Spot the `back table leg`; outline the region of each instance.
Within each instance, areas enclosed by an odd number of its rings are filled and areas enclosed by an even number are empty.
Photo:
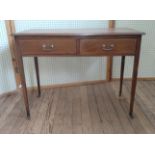
[[[38,97],[40,97],[41,93],[40,82],[39,70],[38,59],[37,57],[34,57],[35,67],[36,74],[37,82],[38,93]]]
[[[124,71],[125,61],[125,56],[122,56],[121,61],[121,66],[120,79],[120,85],[119,96],[121,96],[122,92],[122,88],[124,75]]]

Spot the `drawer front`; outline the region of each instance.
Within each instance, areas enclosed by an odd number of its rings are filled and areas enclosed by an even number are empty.
[[[130,55],[135,54],[136,49],[136,45],[137,39],[133,38],[122,38],[120,39],[81,39],[80,42],[80,55],[124,55]]]
[[[41,39],[19,39],[18,43],[19,43],[20,50],[23,56],[24,55],[72,55],[76,54],[76,40],[71,38],[65,38],[67,39],[59,38],[49,38],[45,39],[39,38]]]

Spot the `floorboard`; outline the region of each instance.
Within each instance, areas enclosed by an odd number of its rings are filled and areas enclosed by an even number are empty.
[[[130,93],[131,85],[131,81],[125,80],[123,85],[123,89],[122,96],[118,98],[119,86],[119,81],[114,81],[109,83],[105,83],[89,85],[84,85],[71,87],[57,88],[53,88],[43,89],[42,92],[41,97],[37,97],[37,90],[32,90],[28,93],[30,105],[31,116],[31,120],[27,120],[26,117],[25,107],[24,106],[22,96],[17,92],[0,96],[0,133],[9,133],[16,134],[14,133],[25,134],[84,134],[131,134],[138,133],[136,134],[146,133],[148,134],[155,133],[155,81],[144,81],[140,80],[137,84],[137,88],[135,100],[134,113],[134,118],[130,118],[128,114],[129,110]]]

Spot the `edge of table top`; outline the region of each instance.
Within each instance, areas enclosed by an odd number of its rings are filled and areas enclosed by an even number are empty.
[[[146,33],[138,31],[133,29],[125,28],[110,28],[104,29],[99,28],[101,29],[44,29],[46,30],[40,29],[32,29],[20,32],[17,32],[12,35],[15,36],[45,36],[93,36],[116,35],[143,35]]]

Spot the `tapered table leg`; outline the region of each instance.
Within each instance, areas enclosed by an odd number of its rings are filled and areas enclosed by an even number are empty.
[[[121,61],[121,65],[120,78],[120,85],[119,96],[121,96],[122,92],[122,88],[124,75],[124,71],[125,61],[125,56],[122,56]]]
[[[40,97],[41,93],[40,82],[39,70],[38,59],[37,57],[34,57],[35,67],[36,74],[37,82],[38,93],[38,97]]]
[[[139,61],[140,49],[141,37],[140,37],[137,42],[137,48],[136,53],[134,57],[134,64],[133,68],[132,83],[131,92],[130,105],[130,109],[129,114],[132,118],[133,116],[133,114],[134,102],[136,90],[137,79],[138,69]]]
[[[21,77],[20,75],[21,79],[22,91],[24,99],[25,106],[27,115],[27,118],[30,119],[30,112],[28,98],[27,90],[25,77],[24,72],[23,59],[20,55],[18,59],[19,66],[19,70]]]

